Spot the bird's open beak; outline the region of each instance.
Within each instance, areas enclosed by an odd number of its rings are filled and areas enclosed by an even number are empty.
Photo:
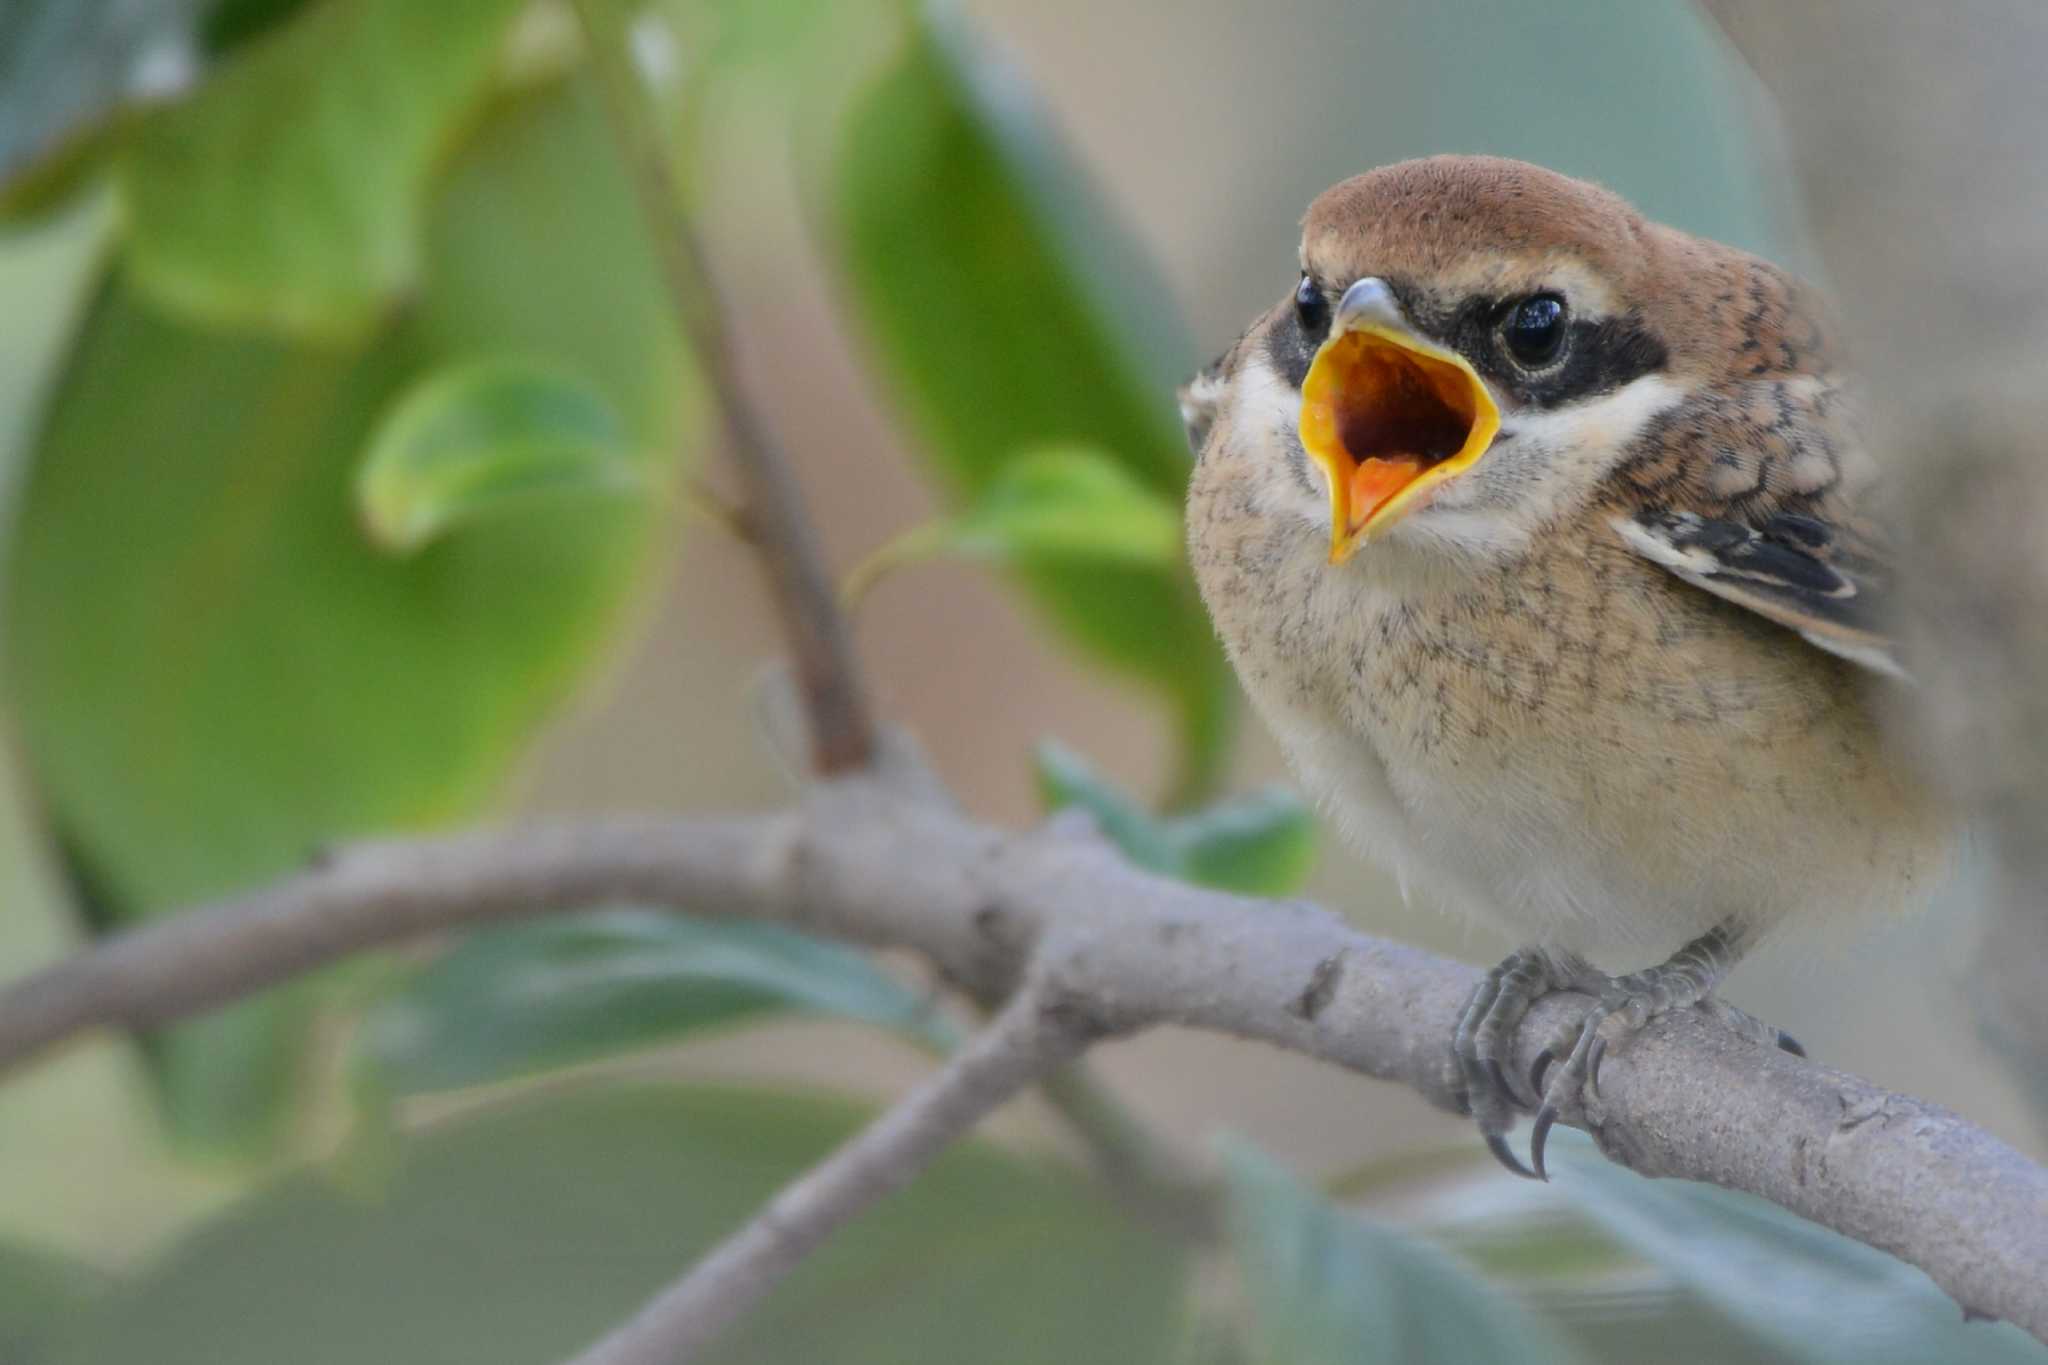
[[[1499,429],[1499,411],[1478,374],[1463,357],[1422,337],[1409,326],[1387,284],[1371,276],[1351,284],[1340,300],[1328,339],[1322,344],[1304,381],[1299,431],[1306,451],[1324,474],[1329,487],[1332,519],[1330,563],[1341,563],[1372,535],[1426,502],[1433,489],[1481,459]]]

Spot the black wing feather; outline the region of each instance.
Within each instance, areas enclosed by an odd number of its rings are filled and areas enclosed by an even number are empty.
[[[1617,519],[1614,526],[1631,548],[1687,582],[1796,631],[1811,644],[1873,670],[1900,679],[1909,678],[1885,624],[1889,579],[1883,552],[1867,535],[1852,536],[1834,524],[1798,514],[1777,513],[1755,523],[1660,508]]]

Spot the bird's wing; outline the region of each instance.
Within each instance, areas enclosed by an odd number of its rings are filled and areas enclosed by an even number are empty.
[[[1887,626],[1891,577],[1886,550],[1873,531],[1789,512],[1764,513],[1752,519],[1682,510],[1648,509],[1614,517],[1612,524],[1628,547],[1681,579],[1791,629],[1817,647],[1890,677],[1910,680]]]

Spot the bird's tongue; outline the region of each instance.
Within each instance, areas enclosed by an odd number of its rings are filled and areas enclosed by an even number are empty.
[[[1396,455],[1389,457],[1370,457],[1357,464],[1350,475],[1347,506],[1348,531],[1357,532],[1379,508],[1422,473],[1427,465],[1421,457],[1413,455]]]

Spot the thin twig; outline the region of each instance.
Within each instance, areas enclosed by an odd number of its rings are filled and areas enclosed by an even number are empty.
[[[768,577],[792,653],[808,726],[814,772],[827,777],[871,766],[877,758],[877,739],[840,595],[826,574],[790,463],[747,395],[733,351],[724,300],[672,168],[666,142],[649,117],[649,104],[603,0],[579,0],[578,9],[607,104],[681,330],[690,341],[718,409],[745,489],[746,504],[724,518],[755,549]],[[1114,1136],[1127,1145],[1097,1155],[1129,1181],[1125,1189],[1162,1210],[1175,1202],[1164,1192],[1177,1181],[1166,1168],[1141,1172],[1130,1164],[1138,1155],[1137,1121],[1129,1115],[1112,1116],[1115,1100],[1099,1095],[1091,1113],[1068,1115],[1090,1144]],[[1048,1096],[1064,1113],[1063,1093]]]
[[[731,344],[726,306],[673,174],[666,143],[651,120],[638,75],[624,47],[625,36],[598,0],[583,0],[578,6],[604,101],[629,171],[675,316],[717,408],[744,491],[748,519],[790,647],[809,722],[814,770],[821,775],[841,774],[866,766],[874,753],[874,729],[846,623],[817,548],[789,460],[747,395]]]
[[[0,991],[0,1070],[88,1028],[168,1024],[363,949],[474,923],[627,899],[705,914],[771,920],[844,941],[917,950],[978,999],[1002,998],[1030,974],[1095,1032],[1178,1023],[1256,1039],[1414,1088],[1445,1109],[1461,1102],[1447,1041],[1479,970],[1360,933],[1312,905],[1259,901],[1177,883],[1131,868],[1093,836],[997,832],[935,803],[906,799],[872,780],[816,788],[800,811],[747,819],[598,822],[348,848],[322,867],[233,903],[195,909],[111,939]],[[1644,1174],[1682,1176],[1750,1192],[1917,1265],[1973,1312],[2010,1320],[2048,1342],[2048,1171],[1951,1112],[1774,1050],[1756,1049],[1690,1011],[1659,1018],[1610,1053],[1585,1121],[1609,1155]],[[1585,1000],[1563,995],[1540,1002],[1521,1031],[1511,1067],[1526,1075],[1538,1046]]]
[[[755,1217],[699,1260],[683,1277],[649,1301],[631,1320],[575,1358],[571,1365],[683,1365],[747,1312],[840,1226],[923,1171],[943,1150],[978,1124],[982,1118],[1079,1052],[1088,1039],[1075,1020],[1026,988],[987,1026],[906,1097],[774,1197]]]
[[[761,550],[761,541],[744,508],[726,497],[702,479],[691,479],[684,484],[683,497],[686,507],[730,536],[734,541],[756,552]]]

